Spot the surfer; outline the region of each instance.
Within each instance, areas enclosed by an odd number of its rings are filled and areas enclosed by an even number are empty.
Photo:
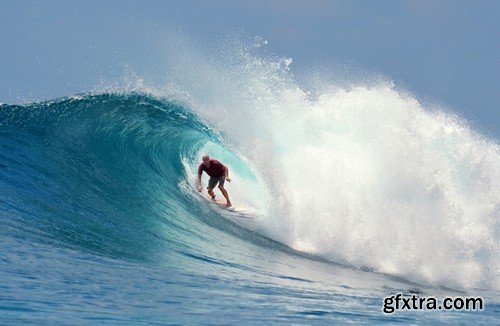
[[[231,208],[232,204],[227,191],[224,187],[225,180],[231,183],[231,179],[229,178],[228,169],[225,165],[214,159],[210,159],[209,155],[202,155],[202,162],[199,166],[198,171],[198,192],[202,192],[201,177],[204,170],[210,177],[207,188],[208,192],[214,202],[215,200],[215,194],[213,191],[218,182],[218,187],[227,201],[226,206]]]

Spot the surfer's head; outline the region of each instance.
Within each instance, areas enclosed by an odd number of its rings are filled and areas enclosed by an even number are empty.
[[[210,160],[209,155],[205,154],[202,156],[202,160],[203,164],[204,164],[208,167],[210,164]]]

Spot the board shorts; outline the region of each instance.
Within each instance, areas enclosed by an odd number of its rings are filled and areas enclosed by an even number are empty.
[[[218,182],[220,186],[223,186],[225,181],[225,177],[223,176],[217,177],[211,176],[208,182],[208,186],[207,189],[214,189]]]

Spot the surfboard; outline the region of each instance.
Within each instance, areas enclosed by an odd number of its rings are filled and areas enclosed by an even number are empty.
[[[253,213],[253,208],[249,207],[238,206],[234,205],[229,207],[226,206],[226,201],[216,200],[215,201],[208,197],[204,195],[201,196],[210,203],[215,206],[219,209],[230,212],[232,216],[235,216],[245,218],[253,218],[255,217],[251,214]]]
[[[214,200],[209,199],[209,201],[215,204],[220,206],[220,207],[229,211],[237,213],[241,213],[248,212],[252,210],[252,208],[246,207],[241,207],[233,205],[229,207],[226,206],[226,202],[224,201],[217,200],[213,201]]]

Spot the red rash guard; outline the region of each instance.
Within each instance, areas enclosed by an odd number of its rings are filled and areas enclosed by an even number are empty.
[[[198,170],[198,175],[201,175],[204,170],[209,176],[214,177],[219,177],[224,175],[224,165],[218,161],[211,158],[210,163],[210,167],[207,168],[204,163],[200,163]]]

